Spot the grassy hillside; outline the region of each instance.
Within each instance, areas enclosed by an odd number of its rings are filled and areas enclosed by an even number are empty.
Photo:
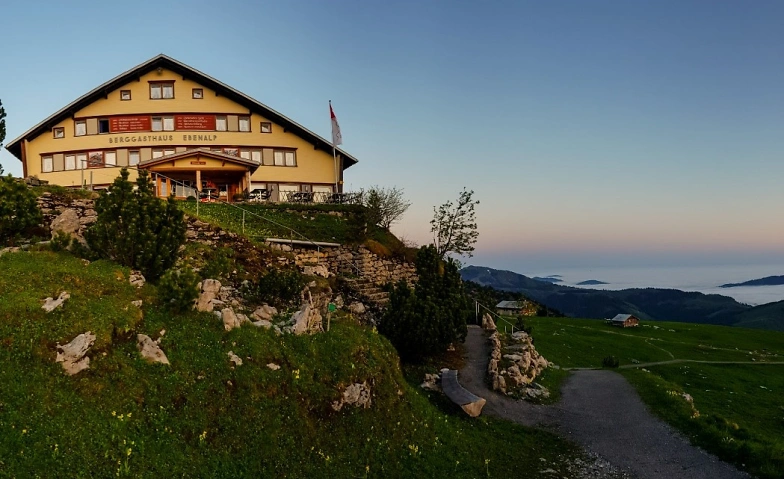
[[[696,444],[761,477],[776,478],[784,476],[784,441],[781,434],[784,422],[784,364],[770,364],[784,361],[784,333],[729,327],[680,323],[652,322],[637,328],[622,329],[609,326],[602,321],[559,318],[530,318],[537,350],[549,360],[563,367],[601,367],[603,357],[614,356],[620,361],[620,371],[634,385],[653,412],[686,434]],[[693,397],[693,406],[684,399],[683,392]],[[721,364],[715,362],[733,362],[738,364]],[[658,365],[644,363],[666,362]]]
[[[0,424],[0,477],[511,477],[521,470],[534,471],[551,468],[566,476],[567,462],[580,455],[574,446],[550,434],[487,419],[469,420],[455,407],[436,408],[424,393],[403,380],[394,348],[383,337],[347,318],[334,318],[330,332],[311,336],[277,336],[271,331],[248,326],[225,333],[221,322],[209,313],[170,314],[158,309],[154,285],[137,290],[128,284],[128,270],[102,260],[87,264],[65,253],[33,252],[0,255]],[[69,378],[54,361],[56,346],[89,329],[99,337],[90,352],[90,369]],[[344,409],[336,413],[330,406],[348,384],[365,381],[371,386],[373,403],[369,409]],[[172,366],[152,365],[141,360],[135,347],[137,332],[159,338]],[[63,307],[48,314],[41,309],[41,300],[64,290],[72,295]],[[233,369],[227,355],[231,350],[242,358],[245,364]],[[145,300],[142,313],[129,303],[136,298]],[[279,364],[280,370],[269,370],[267,363]]]
[[[784,300],[778,302],[765,304],[751,308],[737,315],[735,324],[739,326],[752,328],[761,327],[778,331],[784,331]]]
[[[334,242],[344,244],[356,244],[360,235],[359,228],[365,228],[354,219],[362,207],[355,205],[288,205],[243,203],[234,206],[220,203],[199,203],[197,215],[197,202],[179,202],[181,208],[188,214],[232,232],[242,234],[255,241],[262,241],[268,237],[304,240],[302,236],[313,241]],[[379,242],[393,252],[403,249],[402,243],[389,232],[372,225],[368,225],[367,238]],[[246,213],[243,230],[243,209]]]

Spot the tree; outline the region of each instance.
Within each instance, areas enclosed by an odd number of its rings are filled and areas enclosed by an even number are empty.
[[[419,278],[413,289],[401,280],[391,292],[389,304],[379,324],[379,331],[390,340],[403,360],[417,360],[432,354],[442,352],[452,343],[464,340],[467,333],[466,320],[472,314],[471,303],[465,293],[457,266],[451,258],[443,260],[432,245],[421,248],[416,257],[416,267]]]
[[[434,217],[431,221],[431,231],[434,235],[434,246],[442,259],[449,253],[471,256],[479,235],[476,221],[475,206],[479,204],[478,200],[473,199],[473,190],[469,191],[464,188],[455,204],[449,201],[437,208],[434,207]]]
[[[10,175],[2,176],[3,170],[0,166],[0,243],[12,241],[19,235],[41,223],[42,219],[42,213],[38,207],[35,194],[22,182],[16,180]]]
[[[87,243],[95,252],[101,256],[141,271],[149,281],[156,281],[176,261],[179,248],[184,243],[186,226],[183,213],[177,206],[173,198],[163,201],[156,197],[148,172],[140,169],[135,191],[128,178],[129,173],[124,167],[109,189],[96,200],[95,208],[98,216],[96,221],[86,234]]]
[[[2,105],[2,101],[0,99],[0,148],[2,148],[6,135],[6,129],[5,120],[6,114],[4,109]],[[2,175],[2,170],[0,167],[0,175]]]
[[[393,223],[400,219],[400,218],[410,206],[410,202],[405,201],[402,189],[396,187],[388,188],[383,188],[376,186],[370,188],[365,197],[365,205],[368,211],[368,221],[385,229],[389,229]]]

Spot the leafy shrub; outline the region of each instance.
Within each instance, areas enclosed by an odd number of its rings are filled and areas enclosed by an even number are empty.
[[[42,222],[42,214],[37,204],[35,194],[22,182],[15,180],[10,174],[6,176],[0,176],[0,243],[12,242],[16,238]]]
[[[166,308],[173,312],[178,313],[188,311],[193,305],[199,294],[197,285],[199,280],[198,276],[190,268],[176,269],[173,268],[166,271],[160,279],[158,291],[160,299]]]
[[[213,251],[209,256],[205,265],[200,271],[201,279],[226,279],[233,270],[235,265],[234,258],[234,251],[230,248],[221,247]]]
[[[86,234],[88,245],[101,256],[141,271],[149,281],[155,282],[170,267],[175,263],[179,247],[184,242],[186,226],[183,212],[177,207],[173,198],[163,201],[156,197],[149,175],[145,170],[140,170],[136,183],[136,191],[128,180],[129,172],[124,167],[120,175],[108,189],[96,200],[95,208],[98,215],[97,220]]]
[[[194,196],[188,196],[186,199],[187,202],[196,202],[197,200],[198,199]]]
[[[249,300],[259,303],[267,303],[279,308],[290,305],[298,299],[301,291],[304,286],[304,277],[297,271],[290,271],[271,269],[268,273],[251,282],[246,288],[245,295]]]
[[[466,320],[472,311],[470,302],[464,291],[458,268],[455,262],[450,258],[443,260],[432,245],[420,249],[416,259],[416,266],[419,279],[413,290],[403,280],[397,284],[390,295],[390,301],[378,328],[395,346],[402,359],[415,361],[432,354],[444,351],[448,345],[464,339],[467,333]]]
[[[516,321],[514,325],[515,330],[525,331],[530,337],[532,334],[533,326],[528,323],[523,315],[518,315]]]
[[[52,251],[57,252],[63,251],[69,249],[73,241],[71,235],[62,231],[58,231],[55,236],[50,242],[49,246]]]
[[[619,359],[614,356],[611,355],[606,357],[602,359],[602,365],[603,367],[612,368],[617,368],[619,365]]]
[[[366,240],[368,236],[368,215],[367,211],[364,207],[360,207],[348,215],[347,222],[349,233],[349,237],[353,238],[357,242],[362,242]]]

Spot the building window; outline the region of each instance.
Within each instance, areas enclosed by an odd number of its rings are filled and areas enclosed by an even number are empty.
[[[274,151],[274,165],[277,166],[284,166],[284,160],[285,162],[284,156],[284,152],[282,151]]]
[[[86,168],[87,158],[87,154],[85,153],[81,153],[76,155],[76,163],[77,169],[84,169]]]
[[[293,151],[286,151],[285,154],[285,165],[288,166],[296,166],[296,161],[295,152]]]
[[[259,150],[253,150],[251,153],[251,160],[258,164],[261,164],[262,160],[262,152]]]
[[[175,149],[164,149],[163,151],[163,155],[165,156],[172,155],[175,153]]]
[[[45,156],[43,157],[42,158],[42,172],[46,173],[47,172],[52,172],[53,170],[53,158],[50,156]]]
[[[152,124],[151,122],[152,127],[152,131],[162,131],[163,129],[162,117],[152,117]]]
[[[150,99],[174,99],[174,82],[154,82],[150,84]]]
[[[109,121],[109,119],[103,118],[102,119],[98,119],[98,133],[101,134],[105,134],[110,132]]]
[[[104,160],[105,166],[116,166],[116,152],[114,151],[108,151],[106,152],[105,153]]]
[[[272,131],[272,126],[271,122],[261,122],[260,127],[260,132],[263,133],[271,133]]]
[[[175,130],[175,126],[174,117],[163,117],[163,130],[166,131],[173,131]]]
[[[76,156],[74,155],[66,155],[65,158],[65,170],[75,170],[76,168]]]
[[[74,122],[75,128],[75,136],[82,136],[86,135],[86,121],[82,120]]]
[[[239,116],[239,131],[242,132],[250,132],[250,117],[243,116]]]
[[[227,117],[225,116],[216,116],[216,131],[227,131]]]
[[[127,101],[131,100],[131,91],[129,90],[121,90],[120,93],[120,99],[123,101]]]
[[[251,152],[248,150],[240,150],[240,157],[244,159],[250,160],[251,158]]]
[[[152,152],[152,158],[155,159],[162,157],[164,154],[162,149],[153,149]]]
[[[60,139],[65,137],[64,132],[64,128],[62,127],[56,127],[54,128],[53,129],[53,137],[56,139]]]
[[[193,88],[192,91],[192,98],[195,99],[203,99],[203,89],[201,88]]]
[[[140,152],[138,151],[132,150],[134,151],[129,151],[129,166],[135,166],[139,164],[140,160]]]

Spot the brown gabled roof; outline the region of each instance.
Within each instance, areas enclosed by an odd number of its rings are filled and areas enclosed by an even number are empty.
[[[316,149],[331,152],[332,146],[331,142],[269,107],[247,95],[185,64],[163,54],[160,54],[106,82],[82,96],[47,118],[23,134],[6,145],[6,149],[21,160],[22,156],[21,145],[22,140],[31,140],[39,135],[48,131],[56,124],[97,100],[129,82],[159,67],[171,70],[197,82],[246,107],[252,112],[258,113],[313,144]],[[359,162],[356,158],[337,147],[336,151],[344,157],[345,169]]]
[[[190,157],[196,155],[200,157],[204,157],[227,161],[245,166],[250,167],[251,172],[255,171],[260,165],[254,161],[221,152],[214,152],[207,148],[193,148],[181,152],[175,153],[152,159],[141,161],[138,166],[141,168],[145,168],[169,161]]]

